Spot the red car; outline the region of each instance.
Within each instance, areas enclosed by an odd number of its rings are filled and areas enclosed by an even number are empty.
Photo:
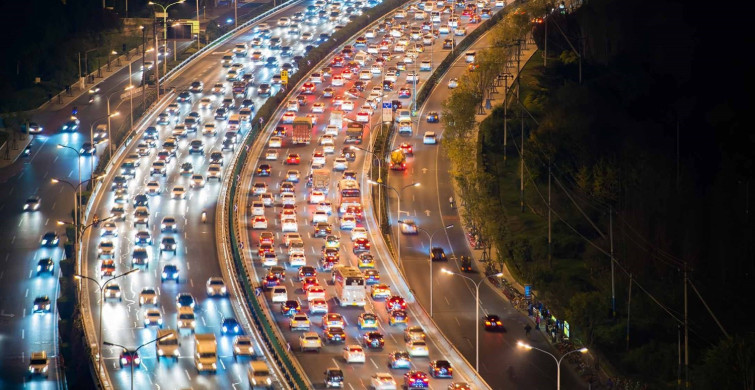
[[[403,87],[399,90],[398,97],[401,98],[410,98],[412,93],[411,94],[411,89],[408,87]]]
[[[319,285],[319,283],[316,277],[306,277],[302,279],[302,289],[303,291],[307,291],[310,286],[315,286]]]
[[[272,274],[267,274],[263,279],[262,283],[264,288],[270,289],[276,286],[280,286],[280,280],[276,275]]]
[[[301,90],[302,90],[302,94],[313,94],[315,91],[316,87],[314,83],[310,82],[305,82],[307,83],[304,83]]]
[[[289,154],[286,160],[286,164],[291,165],[296,165],[300,164],[300,158],[299,154],[294,153],[290,153],[292,154]]]
[[[411,144],[404,142],[405,143],[401,143],[399,147],[406,155],[413,155],[413,147]]]
[[[344,65],[344,58],[341,56],[336,56],[331,62],[331,66],[334,67],[343,67]]]
[[[422,389],[429,388],[429,380],[428,375],[424,373],[419,371],[410,371],[404,374],[404,380],[405,388],[410,390],[413,389]]]
[[[363,217],[363,210],[362,206],[348,206],[346,209],[345,213],[349,213],[354,215],[357,222],[361,222]]]
[[[385,301],[386,303],[386,310],[390,312],[390,311],[397,310],[404,310],[407,308],[407,304],[404,298],[397,296],[394,295],[389,298]]]
[[[272,232],[266,231],[261,233],[260,232],[259,241],[259,245],[266,245],[264,244],[274,245],[274,236]]]
[[[308,277],[311,277],[316,278],[317,274],[317,272],[315,268],[311,266],[303,266],[299,268],[298,275],[299,280],[303,280]]]
[[[284,126],[276,126],[276,127],[273,134],[275,135],[273,136],[284,137],[286,136],[286,127]]]
[[[324,258],[320,260],[320,265],[324,271],[328,271],[332,270],[339,260],[336,258]]]
[[[354,241],[353,248],[354,253],[365,252],[370,250],[370,243],[368,239],[363,237],[361,237]]]

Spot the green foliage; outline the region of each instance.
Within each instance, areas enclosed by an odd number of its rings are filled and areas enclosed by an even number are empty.
[[[755,385],[755,334],[751,332],[731,338],[722,339],[718,344],[707,350],[701,364],[696,367],[694,376],[699,388],[710,389],[739,389],[752,390]]]

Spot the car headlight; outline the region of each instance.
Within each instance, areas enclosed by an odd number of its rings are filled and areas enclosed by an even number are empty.
[[[42,242],[43,246],[45,244],[47,244],[47,240],[45,239],[43,239]]]
[[[166,247],[166,245],[165,244],[161,244],[160,247],[161,249],[165,249]]]
[[[162,349],[158,349],[157,354],[160,356],[164,356],[164,351]]]
[[[191,322],[191,327],[195,327],[196,322],[197,321],[193,320]]]
[[[127,362],[127,360],[124,356],[122,359],[121,357],[121,362],[122,364],[126,364]]]
[[[42,267],[38,265],[37,268],[38,273],[40,271]]]
[[[167,278],[167,273],[166,272],[162,272],[162,276],[163,278]]]
[[[225,326],[222,327],[223,332],[227,332],[227,327]]]

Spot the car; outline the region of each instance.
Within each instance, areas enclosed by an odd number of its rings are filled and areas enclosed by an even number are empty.
[[[453,378],[453,370],[450,363],[446,360],[434,360],[430,362],[429,369],[430,375],[435,378]]]
[[[316,299],[325,299],[326,297],[325,289],[323,287],[314,285],[316,286],[310,286],[306,289],[306,293],[307,301],[310,301]]]
[[[373,313],[367,312],[363,312],[365,313],[360,314],[357,321],[357,325],[360,330],[369,329],[378,329],[378,317]]]
[[[406,351],[395,351],[389,354],[389,360],[388,364],[391,369],[411,369],[411,358],[410,354]]]
[[[179,269],[178,269],[177,265],[173,264],[164,264],[161,274],[161,282],[170,281],[175,281],[176,284],[180,283]]]
[[[144,327],[155,326],[162,328],[163,322],[162,316],[160,310],[155,308],[151,308],[146,310],[144,316]]]
[[[255,352],[253,344],[250,336],[239,335],[234,337],[233,344],[233,352],[235,361],[239,357],[244,356],[251,357],[255,356]]]
[[[484,327],[486,331],[495,332],[505,331],[501,318],[497,315],[493,314],[489,314],[484,317]]]
[[[343,328],[345,327],[345,321],[343,317],[340,313],[328,313],[322,316],[322,325],[323,329],[334,327]]]
[[[167,236],[169,237],[165,237],[161,240],[160,249],[160,255],[164,252],[173,252],[174,256],[177,252],[177,246],[175,238],[171,236]]]
[[[61,127],[61,131],[66,132],[76,132],[78,129],[80,124],[80,120],[75,116],[71,116]]]
[[[141,361],[139,354],[134,350],[127,350],[125,349],[121,351],[119,360],[120,368],[124,368],[125,366],[129,366],[134,367],[132,366],[140,367]]]
[[[278,156],[278,151],[274,149],[267,149],[265,153],[265,159],[268,160],[277,160]]]
[[[259,165],[258,166],[256,170],[256,175],[262,177],[270,176],[272,168],[269,164],[264,163]]]
[[[290,318],[289,325],[289,329],[293,331],[294,330],[300,330],[309,331],[311,324],[309,318],[306,314],[302,313],[297,313]]]
[[[362,227],[357,227],[353,229],[352,228],[350,236],[352,241],[355,241],[361,238],[367,238],[367,233],[366,228]]]
[[[97,247],[98,253],[98,258],[110,259],[114,257],[115,253],[115,245],[113,241],[109,240],[101,240]]]
[[[275,286],[279,286],[281,282],[279,277],[276,275],[272,273],[268,273],[262,280],[262,284],[263,288],[270,289],[274,288]]]
[[[206,288],[208,297],[220,297],[227,296],[228,292],[226,286],[222,277],[210,277],[206,283]]]
[[[408,390],[419,389],[424,389],[429,388],[429,379],[427,375],[423,372],[413,370],[404,374],[404,388]]]
[[[179,306],[177,312],[177,327],[180,333],[180,329],[189,329],[193,334],[196,324],[196,319],[194,311],[192,307],[188,306]]]
[[[29,376],[33,377],[37,375],[48,376],[49,362],[48,356],[46,351],[40,351],[38,352],[32,352],[30,357],[29,366]]]
[[[33,313],[50,313],[52,305],[49,297],[45,295],[46,296],[39,296],[34,299],[33,304]]]
[[[436,247],[432,247],[430,255],[431,261],[447,261],[447,258],[443,249],[444,248]]]
[[[401,310],[406,310],[407,306],[405,299],[399,296],[393,295],[386,299],[385,303],[386,305],[386,311]]]
[[[104,295],[103,297],[105,301],[112,299],[117,299],[120,303],[122,300],[122,293],[120,287],[117,283],[110,283],[105,286],[104,291]]]
[[[459,83],[457,78],[450,78],[447,85],[449,89],[454,89],[458,87]]]
[[[383,373],[379,372],[371,376],[370,382],[372,389],[377,390],[397,390],[397,383],[390,373]]]
[[[399,221],[401,225],[401,233],[409,235],[410,234],[418,234],[418,228],[414,220],[410,219],[405,219],[407,220],[403,220]]]
[[[149,264],[149,253],[146,248],[140,247],[134,247],[132,254],[132,265],[136,266],[139,265],[145,265],[145,266]]]
[[[174,186],[171,192],[171,198],[173,199],[177,199],[182,200],[180,199],[185,199],[186,191],[185,187],[181,186]]]
[[[426,131],[423,137],[423,143],[426,144],[437,144],[437,140],[435,132],[430,131]]]
[[[404,324],[404,325],[408,324],[408,316],[405,310],[394,310],[389,313],[389,324],[392,326],[399,324]]]
[[[438,112],[432,111],[427,114],[426,119],[427,123],[438,123],[439,121],[439,116]]]
[[[282,303],[281,306],[281,314],[285,315],[290,317],[301,312],[301,308],[297,300],[287,300],[287,301]]]
[[[411,357],[418,356],[429,356],[429,352],[427,344],[424,340],[411,340],[406,342],[406,346],[409,353]]]
[[[100,273],[101,277],[109,277],[114,276],[115,270],[115,264],[114,260],[110,259],[107,259],[102,261],[100,267]]]
[[[308,350],[312,350],[319,351],[322,347],[322,341],[317,333],[313,332],[306,332],[299,337],[300,349],[303,352]]]
[[[346,363],[365,363],[366,359],[365,356],[365,352],[361,346],[357,345],[349,345],[344,348],[343,353],[343,357]]]
[[[268,224],[267,220],[265,216],[264,216],[259,215],[254,217],[252,224],[252,228],[255,229],[266,229],[268,228]]]
[[[36,269],[36,275],[38,276],[43,273],[55,274],[54,273],[54,261],[50,258],[43,258],[38,261]]]
[[[346,341],[346,334],[343,329],[344,328],[338,327],[329,327],[324,330],[324,337],[328,343],[341,343]]]
[[[286,159],[284,164],[291,165],[296,165],[300,164],[301,160],[299,154],[295,153],[290,153]]]
[[[158,305],[158,296],[156,290],[152,288],[147,287],[142,289],[139,295],[139,306],[148,305]]]
[[[23,208],[24,211],[36,211],[40,208],[41,200],[39,196],[30,196],[25,202]]]
[[[240,325],[236,319],[232,317],[227,317],[222,320],[221,327],[221,335],[238,335],[244,333]]]
[[[370,294],[373,299],[388,299],[391,295],[391,290],[387,285],[383,284],[375,284],[371,286]]]
[[[43,234],[43,235],[40,242],[42,247],[57,247],[59,243],[59,238],[57,233],[55,232],[47,232]]]
[[[357,265],[359,269],[371,269],[375,268],[375,260],[373,256],[371,254],[367,253],[362,253],[358,256]]]
[[[360,237],[353,242],[353,252],[356,254],[363,252],[368,252],[370,249],[370,244],[369,240],[365,237]]]

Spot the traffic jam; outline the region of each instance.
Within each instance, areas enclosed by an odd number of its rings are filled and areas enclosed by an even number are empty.
[[[392,291],[383,261],[374,253],[364,220],[369,209],[362,202],[362,169],[372,130],[383,121],[383,109],[389,109],[401,141],[400,147],[390,153],[388,166],[393,170],[405,170],[411,162],[414,142],[437,145],[440,126],[438,112],[428,113],[426,118],[412,118],[411,111],[414,96],[433,69],[464,36],[506,4],[502,2],[435,1],[411,3],[370,26],[313,71],[283,105],[280,115],[271,124],[257,159],[250,159],[253,175],[243,213],[257,281],[288,344],[305,369],[314,361],[322,370],[310,377],[316,384],[321,375],[326,387],[343,387],[344,383],[359,385],[369,383],[376,389],[447,387],[457,389],[471,388],[455,375],[451,363],[442,356],[422,328],[413,321],[411,305],[406,299]],[[417,119],[437,126],[438,131],[417,132]],[[341,6],[332,1],[328,7]]]

